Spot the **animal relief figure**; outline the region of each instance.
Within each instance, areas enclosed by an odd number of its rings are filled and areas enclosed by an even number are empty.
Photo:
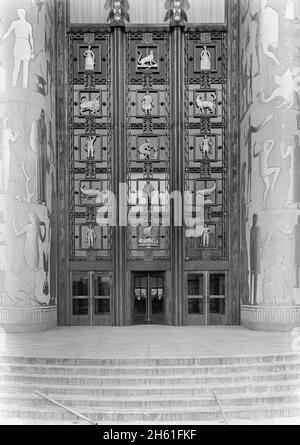
[[[278,86],[268,98],[265,97],[263,91],[259,92],[257,97],[261,97],[264,103],[269,103],[275,99],[281,99],[281,104],[276,107],[277,109],[281,108],[286,105],[288,109],[293,107],[299,99],[298,92],[299,92],[300,72],[300,67],[297,67],[291,70],[290,68],[281,76],[275,74],[275,81]]]
[[[16,217],[13,218],[13,230],[16,237],[20,237],[25,235],[24,254],[25,260],[29,268],[35,271],[39,271],[40,269],[39,241],[44,243],[46,236],[46,224],[40,221],[39,217],[34,212],[28,213],[28,222],[23,228],[19,230],[16,226]],[[44,229],[44,233],[42,233],[41,227],[45,228]]]
[[[154,68],[158,68],[158,64],[154,59],[154,52],[152,49],[147,56],[143,57],[143,55],[141,51],[139,49],[138,53],[139,57],[138,55],[137,67],[140,68],[145,68],[149,69]]]
[[[202,99],[201,94],[198,94],[196,98],[196,105],[198,109],[198,114],[203,115],[206,109],[207,110],[209,111],[209,114],[215,114],[216,112],[216,101],[217,97],[215,93],[209,93],[211,94],[211,98],[210,100],[206,99]]]
[[[80,189],[81,192],[83,196],[89,199],[96,198],[100,195],[101,191],[100,193],[99,189],[86,189],[86,186],[84,185],[82,185]]]
[[[91,112],[92,115],[96,115],[100,110],[100,97],[98,94],[93,100],[85,101],[86,97],[81,97],[80,102],[80,115],[84,115],[82,114],[87,111]]]

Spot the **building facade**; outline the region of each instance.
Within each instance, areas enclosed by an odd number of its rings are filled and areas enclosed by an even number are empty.
[[[297,175],[298,155],[298,79],[300,66],[296,38],[299,32],[300,9],[293,1],[151,1],[143,0],[144,8],[136,1],[47,1],[44,5],[15,1],[7,3],[1,12],[4,42],[1,48],[3,100],[1,104],[3,153],[2,160],[2,218],[0,323],[9,330],[38,330],[57,325],[130,325],[143,324],[188,325],[243,325],[256,329],[290,329],[300,324],[299,273],[297,249],[299,208]],[[17,70],[20,64],[28,79]],[[26,46],[20,37],[26,35]]]

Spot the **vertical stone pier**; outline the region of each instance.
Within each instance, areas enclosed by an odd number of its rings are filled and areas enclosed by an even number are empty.
[[[57,294],[56,271],[56,190],[56,127],[55,104],[56,50],[55,15],[56,1],[50,0],[36,5],[30,0],[11,0],[0,3],[1,24],[0,29],[0,168],[0,326],[10,332],[32,332],[51,328],[56,325],[56,308]]]
[[[241,243],[242,263],[241,286],[241,322],[245,327],[261,330],[291,330],[300,324],[300,141],[300,53],[299,49],[300,27],[300,5],[298,1],[274,0],[243,1],[240,4],[240,95],[241,201]]]

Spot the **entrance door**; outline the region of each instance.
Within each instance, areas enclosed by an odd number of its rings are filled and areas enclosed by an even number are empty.
[[[72,272],[72,286],[71,325],[88,325],[92,326],[103,325],[112,325],[111,306],[111,273],[85,272]]]
[[[132,300],[133,310],[133,325],[142,324],[156,324],[160,325],[165,324],[165,286],[164,273],[148,273],[143,272],[141,273],[133,273]]]
[[[228,300],[227,293],[226,272],[189,272],[186,276],[186,293],[187,299],[186,303],[187,321],[187,325],[224,325],[228,324]]]

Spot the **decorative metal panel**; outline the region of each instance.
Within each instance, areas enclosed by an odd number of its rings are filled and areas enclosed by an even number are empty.
[[[69,32],[69,68],[68,73],[69,103],[68,119],[69,145],[69,183],[70,203],[69,214],[70,236],[70,260],[94,261],[111,259],[111,228],[97,225],[97,212],[105,203],[102,197],[111,190],[111,175],[112,171],[111,160],[112,140],[111,117],[111,37],[109,33],[93,32],[83,32],[75,28]]]
[[[169,34],[165,32],[141,33],[128,31],[126,37],[126,92],[127,102],[126,106],[127,152],[128,210],[129,217],[140,208],[143,216],[136,227],[128,226],[128,247],[129,258],[155,260],[169,258],[169,203],[167,198],[170,188],[170,86],[169,73],[170,68],[169,53]]]
[[[192,193],[193,217],[198,212],[199,219],[195,227],[187,227],[186,232],[186,259],[199,259],[204,261],[227,260],[227,216],[228,148],[226,144],[227,126],[227,32],[225,27],[203,27],[203,32],[186,32],[185,37],[185,126],[186,130],[185,139],[185,157],[186,161],[185,178],[185,190]],[[203,198],[202,205],[196,204],[196,196],[200,193]]]

